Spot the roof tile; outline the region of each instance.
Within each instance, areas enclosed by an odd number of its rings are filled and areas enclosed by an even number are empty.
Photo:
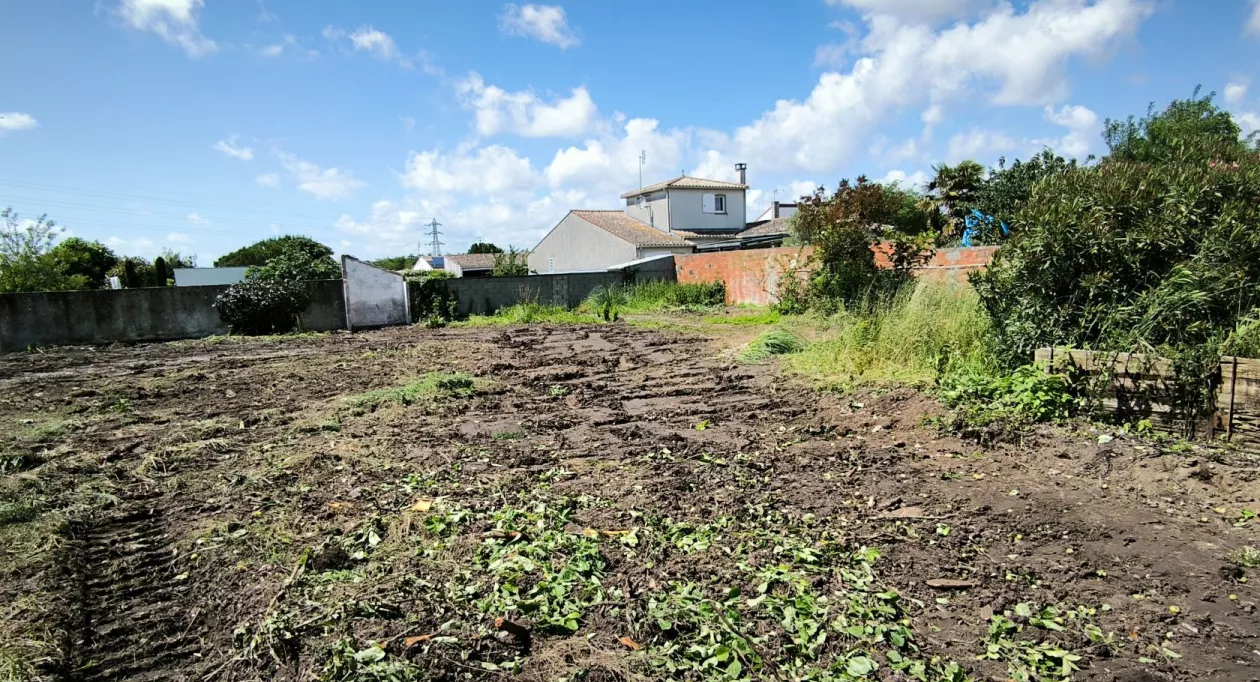
[[[647,224],[630,217],[622,210],[572,210],[572,214],[597,227],[623,240],[640,247],[656,247],[689,246],[687,242],[673,235],[661,231]]]
[[[684,175],[680,175],[676,178],[646,186],[636,190],[622,194],[621,198],[628,198],[650,193],[664,189],[672,188],[689,189],[713,189],[746,190],[748,186],[744,184],[721,181],[702,179]]]

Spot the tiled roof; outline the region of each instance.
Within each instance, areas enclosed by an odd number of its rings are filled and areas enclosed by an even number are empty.
[[[788,225],[790,218],[775,218],[751,226],[742,231],[737,235],[741,238],[777,234],[785,234],[789,232],[789,227]]]
[[[746,190],[748,185],[737,183],[704,179],[681,175],[676,178],[644,187],[621,195],[621,198],[628,198],[669,188],[694,189],[715,189]]]
[[[701,231],[673,230],[672,234],[683,239],[708,238],[731,238],[741,234],[741,230],[715,230]]]
[[[606,231],[623,240],[640,247],[656,247],[689,246],[688,243],[677,237],[658,230],[647,224],[632,218],[620,210],[572,210],[572,214],[597,227]]]
[[[495,254],[456,254],[444,256],[447,262],[454,262],[463,270],[470,270],[493,269]]]

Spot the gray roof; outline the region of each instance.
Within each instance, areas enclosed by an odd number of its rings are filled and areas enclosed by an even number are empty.
[[[707,238],[730,238],[742,234],[741,230],[712,230],[702,231],[680,230],[673,230],[671,234],[684,239]]]
[[[690,244],[679,238],[661,231],[647,224],[630,217],[622,210],[572,210],[571,214],[627,242],[639,247],[659,247],[690,246]]]
[[[746,190],[749,186],[739,183],[702,179],[684,175],[680,175],[676,178],[644,187],[621,195],[621,198],[628,198],[671,188],[682,189],[713,189]]]
[[[494,265],[495,254],[457,254],[444,256],[447,262],[454,262],[463,270],[486,270],[493,269]]]
[[[790,218],[775,218],[762,222],[753,224],[737,234],[741,238],[777,234],[786,234],[790,231],[788,225]]]

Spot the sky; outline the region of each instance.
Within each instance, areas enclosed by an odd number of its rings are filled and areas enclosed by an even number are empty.
[[[1190,96],[1199,85],[1233,113],[1246,132],[1260,128],[1260,0],[808,0],[614,3],[573,0],[558,5],[418,0],[5,0],[0,6],[0,202],[28,219],[46,213],[70,235],[101,241],[122,254],[153,258],[165,248],[197,255],[199,264],[269,235],[304,234],[361,259],[429,252],[428,222],[440,222],[444,253],[460,253],[474,240],[530,248],[572,208],[621,208],[620,193],[679,174],[733,181],[735,162],[748,163],[750,220],[770,205],[855,176],[920,185],[936,164],[972,158],[986,165],[1028,156],[1047,146],[1077,159],[1104,153],[1103,123]]]

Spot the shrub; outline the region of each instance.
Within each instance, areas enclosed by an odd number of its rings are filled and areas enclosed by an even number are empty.
[[[661,280],[653,280],[645,282],[627,285],[606,285],[596,288],[583,304],[582,309],[610,318],[617,312],[634,314],[670,310],[699,310],[722,306],[725,302],[725,286],[723,282],[701,283],[683,283]]]
[[[233,333],[260,335],[293,331],[299,323],[300,315],[309,303],[309,294],[304,283],[290,281],[250,279],[231,286],[215,300],[214,306]]]
[[[446,280],[451,279],[452,275],[445,271],[432,271],[421,273],[409,273],[405,275],[410,303],[410,307],[413,321],[423,323],[426,327],[433,328],[441,327],[458,318],[458,296],[448,288]]]
[[[774,328],[764,332],[746,346],[739,354],[740,361],[748,363],[763,362],[774,356],[785,355],[800,352],[805,346],[804,341],[794,333],[780,328]]]

